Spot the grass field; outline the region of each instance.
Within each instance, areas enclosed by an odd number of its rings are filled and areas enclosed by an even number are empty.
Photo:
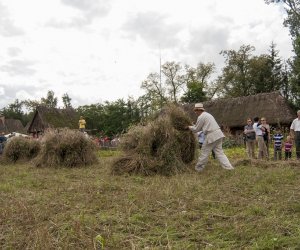
[[[227,153],[231,161],[236,163],[236,169],[232,171],[223,170],[214,160],[210,160],[204,172],[198,173],[192,170],[187,173],[170,177],[156,176],[149,177],[135,176],[114,176],[110,174],[110,163],[118,152],[104,151],[100,154],[101,159],[99,164],[85,168],[62,169],[46,168],[36,168],[28,164],[0,165],[0,249],[206,249],[300,249],[300,162],[272,162],[268,165],[264,162],[251,162],[241,159],[245,156],[244,149],[229,149]]]

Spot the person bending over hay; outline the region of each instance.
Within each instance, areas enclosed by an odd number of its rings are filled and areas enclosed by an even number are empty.
[[[140,125],[133,127],[125,134],[121,140],[121,148],[124,152],[124,155],[116,159],[112,165],[112,174],[133,173],[147,175],[159,174],[166,175],[171,175],[188,169],[188,164],[194,160],[196,147],[196,139],[193,133],[185,128],[192,122],[187,115],[182,109],[174,105],[171,105],[166,107],[156,119],[145,126]]]

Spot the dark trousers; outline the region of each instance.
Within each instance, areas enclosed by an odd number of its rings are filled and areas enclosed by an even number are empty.
[[[296,156],[299,161],[300,159],[300,131],[296,131],[295,134],[296,132],[295,140],[296,152]]]
[[[285,151],[285,160],[290,159],[291,159],[292,156],[292,152]]]

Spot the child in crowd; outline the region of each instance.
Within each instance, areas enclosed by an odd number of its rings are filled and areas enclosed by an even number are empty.
[[[292,155],[292,149],[293,143],[291,137],[292,136],[287,136],[287,140],[286,140],[284,145],[285,155],[285,160],[291,159]]]
[[[280,129],[278,128],[275,129],[275,134],[273,135],[274,147],[274,160],[277,160],[277,157],[280,161],[282,158],[282,141],[284,137],[281,133]]]

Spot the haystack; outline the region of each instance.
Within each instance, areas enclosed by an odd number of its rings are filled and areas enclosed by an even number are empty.
[[[195,158],[196,142],[195,135],[190,131],[186,129],[186,126],[191,124],[191,120],[181,108],[174,105],[168,105],[156,119],[150,122],[145,126],[139,125],[131,128],[121,139],[121,148],[124,152],[123,156],[119,157],[113,162],[112,171],[114,174],[133,173],[148,175],[156,174],[169,175],[187,170],[189,165]]]
[[[19,137],[15,136],[15,137],[10,138],[6,145],[4,149],[3,155],[6,162],[12,162],[14,163],[18,161],[27,161],[31,160],[37,156],[41,148],[41,145],[39,141],[34,140],[23,137]]]
[[[58,131],[57,130],[53,130],[46,133],[42,140],[42,147],[40,152],[35,160],[35,165],[39,167],[80,167],[89,165],[97,163],[98,160],[96,152],[96,148],[93,142],[82,133],[76,130],[63,129]]]

